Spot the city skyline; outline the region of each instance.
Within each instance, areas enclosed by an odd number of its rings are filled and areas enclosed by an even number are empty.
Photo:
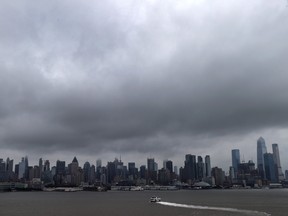
[[[47,159],[40,158],[38,164],[34,165],[29,164],[28,156],[22,157],[21,162],[15,164],[15,169],[13,169],[14,161],[7,157],[6,162],[0,157],[0,182],[19,182],[27,184],[31,188],[41,188],[45,185],[54,186],[69,186],[76,187],[84,184],[92,187],[103,186],[106,188],[112,186],[126,186],[153,185],[172,186],[180,188],[193,187],[200,185],[207,188],[215,187],[224,188],[261,188],[269,186],[285,187],[288,183],[288,176],[283,174],[278,144],[272,143],[272,149],[273,153],[268,153],[266,146],[264,137],[259,137],[256,143],[257,155],[257,164],[252,160],[246,161],[244,160],[240,161],[240,149],[231,149],[231,165],[228,173],[216,164],[212,166],[210,154],[203,157],[199,155],[185,154],[184,166],[176,167],[172,160],[163,160],[162,168],[154,157],[147,157],[147,162],[137,166],[135,161],[122,161],[121,156],[112,160],[107,161],[107,165],[103,164],[101,159],[95,160],[95,163],[86,161],[82,167],[75,155],[71,163],[67,162],[62,159],[57,159],[55,166]]]
[[[211,162],[211,154],[208,153],[203,155],[199,155],[194,153],[188,153],[188,155],[200,156],[205,163],[208,161],[210,165],[209,170],[213,167],[218,167],[222,168],[227,175],[230,171],[230,167],[232,167],[236,175],[239,163],[246,163],[249,161],[253,161],[261,174],[263,178],[267,174],[260,170],[266,168],[261,166],[264,164],[264,154],[269,153],[273,153],[273,159],[275,162],[276,169],[280,179],[284,179],[284,171],[288,169],[282,168],[280,160],[280,156],[278,144],[275,143],[271,144],[271,150],[267,150],[264,138],[261,136],[257,139],[256,146],[256,158],[258,158],[258,155],[262,155],[262,159],[254,161],[252,158],[245,160],[245,155],[242,155],[242,159],[241,157],[239,149],[232,149],[229,151],[233,154],[230,155],[230,164],[225,164],[227,165],[222,167],[222,165]],[[161,159],[154,157],[151,154],[145,158],[137,159],[135,158],[131,160],[123,160],[123,156],[119,155],[119,157],[115,156],[114,158],[105,159],[99,158],[95,158],[91,160],[87,159],[79,158],[76,162],[80,161],[79,166],[83,165],[87,162],[95,165],[99,164],[104,166],[115,159],[125,162],[127,166],[131,161],[138,168],[144,164],[147,159],[147,168],[148,168],[150,164],[151,170],[155,169],[153,164],[156,164],[156,168],[157,170],[161,168],[166,168],[165,162],[169,161],[173,161],[173,163],[178,169],[185,166],[185,155],[181,158],[175,161],[170,158]],[[39,159],[43,160],[46,159],[55,164],[59,161],[68,161],[71,159],[62,159],[64,158],[68,158],[71,156],[66,156],[66,157],[54,159],[49,159],[49,157],[42,157],[34,158],[32,163],[37,164]],[[19,160],[19,163],[26,157],[28,157],[27,154],[24,158],[23,154]],[[259,153],[259,148],[264,147],[264,151]],[[75,160],[76,155],[73,155]],[[148,163],[149,160],[153,162]],[[14,162],[17,161],[13,158]],[[6,159],[3,157],[2,155],[2,159]],[[9,159],[9,155],[7,158]],[[209,156],[209,158],[205,157]],[[187,157],[187,151],[186,154]],[[163,164],[163,166],[160,165]]]
[[[275,184],[282,187],[286,187],[288,180],[288,175],[284,176],[282,170],[278,144],[272,143],[272,154],[267,151],[264,138],[260,137],[257,141],[257,169],[253,160],[245,161],[240,161],[240,149],[231,149],[231,165],[228,173],[217,165],[211,165],[211,158],[209,154],[204,157],[190,154],[185,154],[184,166],[178,167],[174,165],[172,160],[164,160],[161,168],[154,158],[147,158],[147,163],[142,164],[138,167],[134,161],[122,161],[121,158],[108,161],[106,165],[102,164],[102,159],[97,159],[94,164],[87,161],[81,167],[75,155],[71,163],[61,159],[57,160],[55,165],[51,164],[49,160],[40,158],[38,164],[31,165],[27,156],[23,157],[19,163],[15,163],[15,169],[13,169],[14,159],[7,158],[6,161],[0,158],[0,182],[19,182],[27,184],[31,188],[41,188],[45,185],[56,186],[79,186],[85,184],[95,187],[95,185],[102,186],[128,186],[151,185],[170,185],[181,187],[203,185],[207,188],[215,187],[226,188],[240,187],[259,188]]]
[[[128,162],[137,158],[139,164],[150,155],[161,160],[172,159],[179,168],[183,163],[183,157],[187,152],[196,155],[211,155],[211,164],[217,164],[228,172],[231,161],[231,149],[239,149],[241,153],[240,158],[257,162],[257,152],[254,142],[261,136],[265,137],[269,153],[271,144],[278,143],[280,150],[281,165],[284,170],[288,168],[288,111],[287,58],[288,10],[284,1],[265,1],[257,0],[248,2],[225,0],[220,2],[206,0],[176,1],[141,1],[127,0],[121,2],[113,0],[103,1],[62,1],[54,0],[42,2],[3,0],[0,7],[1,16],[0,23],[0,145],[1,157],[9,156],[18,160],[27,154],[32,161],[37,161],[39,157],[55,160],[62,158],[68,161],[76,155],[84,165],[85,160],[94,161],[98,158],[113,158],[121,156]]]

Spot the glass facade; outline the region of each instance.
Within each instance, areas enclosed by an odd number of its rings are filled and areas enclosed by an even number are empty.
[[[268,152],[267,151],[264,138],[260,137],[257,141],[257,166],[260,176],[264,179],[266,178],[265,171],[264,154]]]

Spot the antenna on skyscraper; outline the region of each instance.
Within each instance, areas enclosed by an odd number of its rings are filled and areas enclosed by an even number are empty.
[[[242,163],[245,163],[245,158],[243,153],[243,158]]]

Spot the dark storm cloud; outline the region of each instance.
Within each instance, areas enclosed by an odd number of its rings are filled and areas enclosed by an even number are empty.
[[[287,128],[288,119],[287,115],[288,103],[287,67],[288,45],[286,37],[288,32],[287,12],[281,3],[266,3],[259,7],[260,1],[242,6],[242,10],[237,9],[238,4],[225,1],[220,5],[203,1],[192,1],[185,6],[168,1],[164,4],[151,1],[145,3],[138,1],[125,2],[124,6],[112,1],[87,3],[76,1],[22,2],[4,1],[1,6],[0,33],[0,95],[1,99],[0,112],[0,136],[2,148],[25,149],[42,152],[52,152],[56,150],[74,151],[84,147],[87,154],[91,153],[96,147],[98,151],[107,152],[121,151],[126,152],[166,152],[170,155],[188,145],[214,148],[211,142],[200,141],[204,137],[209,140],[225,135],[242,136],[252,131],[268,128]]]

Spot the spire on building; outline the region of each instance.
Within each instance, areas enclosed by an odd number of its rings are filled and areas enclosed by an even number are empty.
[[[78,163],[78,159],[77,161],[76,155],[73,159],[72,163]]]

